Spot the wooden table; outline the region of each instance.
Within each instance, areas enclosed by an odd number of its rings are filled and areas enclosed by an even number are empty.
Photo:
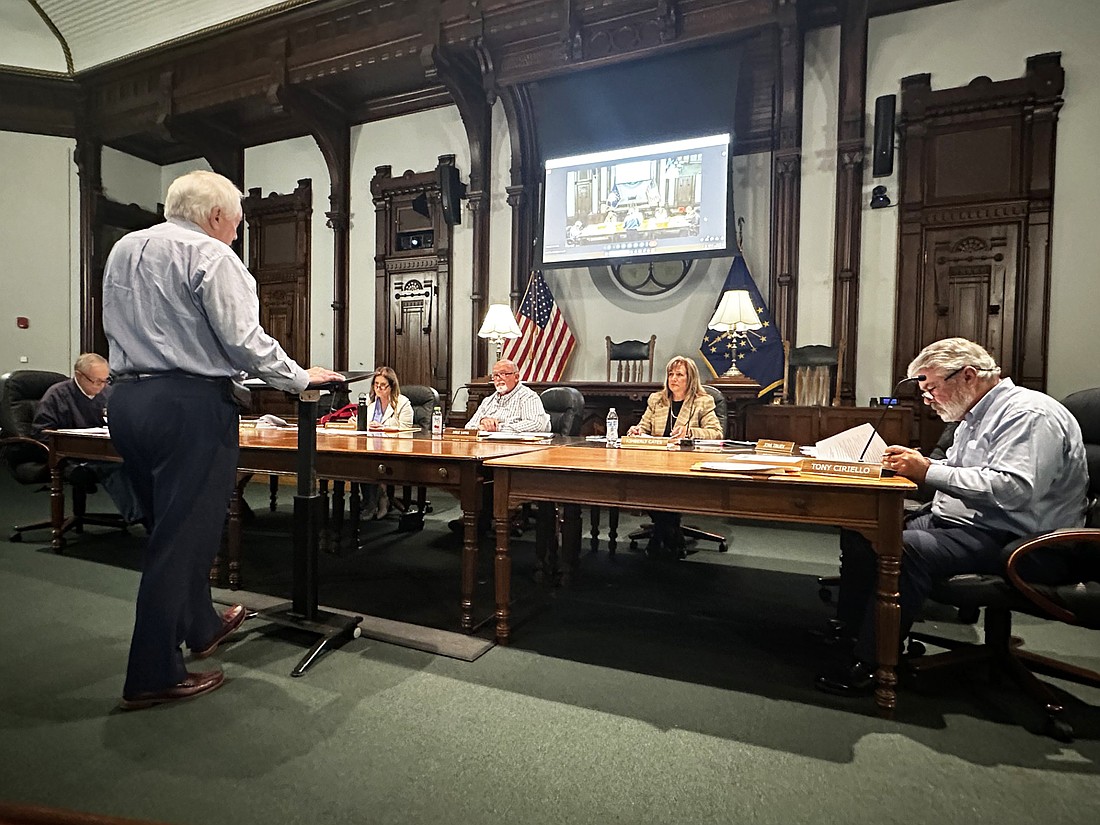
[[[477,524],[482,502],[481,488],[488,475],[483,463],[488,459],[543,450],[549,445],[498,441],[469,441],[415,437],[389,437],[341,433],[322,429],[317,432],[316,474],[321,477],[373,483],[421,485],[447,489],[458,498],[463,511],[464,537],[461,564],[461,627],[468,632],[473,629],[473,598],[476,582],[477,546]],[[60,464],[67,459],[120,461],[109,438],[78,433],[54,432],[51,436],[51,511],[54,550],[59,552],[63,545],[61,529],[64,519],[64,490]],[[238,472],[294,475],[297,471],[297,431],[293,429],[258,429],[241,427]],[[230,502],[230,526],[227,540],[230,587],[240,586],[240,536],[239,501]]]
[[[546,450],[487,461],[493,474],[496,527],[495,590],[498,643],[507,644],[510,634],[511,565],[507,514],[510,508],[532,499],[603,506],[624,506],[782,522],[841,526],[856,530],[870,539],[878,558],[876,621],[878,662],[875,702],[887,713],[894,709],[900,616],[898,594],[904,497],[916,486],[902,478],[868,480],[806,475],[760,476],[692,471],[691,466],[699,461],[720,460],[720,455],[696,452],[619,449],[603,450],[554,446]]]

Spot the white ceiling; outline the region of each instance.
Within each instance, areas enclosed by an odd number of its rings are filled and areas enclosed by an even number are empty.
[[[0,0],[0,65],[49,72],[77,72],[135,54],[202,31],[311,3],[316,0],[115,0]]]

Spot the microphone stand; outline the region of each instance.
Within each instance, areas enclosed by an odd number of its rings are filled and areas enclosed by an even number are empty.
[[[887,413],[891,407],[885,405],[881,414],[867,442],[859,455],[857,461],[862,462],[867,450],[870,446],[874,437],[877,433],[883,422]],[[907,383],[924,381],[927,375],[921,374],[919,375],[907,378],[901,380],[894,385],[891,395],[896,397],[898,390]]]

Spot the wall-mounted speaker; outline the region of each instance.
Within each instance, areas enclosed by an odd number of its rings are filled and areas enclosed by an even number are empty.
[[[896,95],[884,95],[876,98],[873,138],[873,149],[872,172],[874,177],[889,176],[893,171],[895,106],[896,100]]]
[[[460,181],[457,167],[450,165],[441,165],[438,167],[440,178],[440,198],[442,214],[445,224],[454,226],[461,223],[461,201],[466,192],[466,186]]]

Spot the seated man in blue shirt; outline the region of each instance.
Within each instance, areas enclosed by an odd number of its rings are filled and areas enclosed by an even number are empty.
[[[1022,536],[1084,524],[1088,476],[1081,431],[1077,421],[1062,404],[1040,392],[1018,386],[1000,375],[1000,368],[984,347],[963,338],[948,338],[926,346],[908,366],[909,378],[921,377],[919,385],[923,399],[945,422],[959,422],[953,443],[943,460],[929,459],[916,450],[899,446],[888,447],[882,462],[887,469],[935,491],[931,511],[908,518],[902,534],[903,554],[899,582],[902,639],[907,635],[917,613],[936,581],[964,573],[1003,573],[1006,545]],[[854,661],[815,680],[818,689],[843,695],[866,693],[872,688],[875,645],[873,614],[877,559],[867,539],[847,529],[841,533],[842,560],[838,620],[857,632]],[[1021,572],[1028,579],[1053,582],[1065,572],[1065,560],[1054,553],[1029,555]]]
[[[82,353],[76,361],[72,380],[60,382],[49,388],[37,405],[33,422],[34,438],[44,441],[43,431],[65,428],[80,428],[103,427],[107,422],[107,403],[111,389],[107,383],[109,372],[108,361],[95,353]],[[103,486],[125,520],[130,524],[142,521],[143,513],[130,482],[121,471],[121,463],[93,461],[66,465],[66,476],[78,484],[80,475],[86,475],[88,483],[98,482]]]

